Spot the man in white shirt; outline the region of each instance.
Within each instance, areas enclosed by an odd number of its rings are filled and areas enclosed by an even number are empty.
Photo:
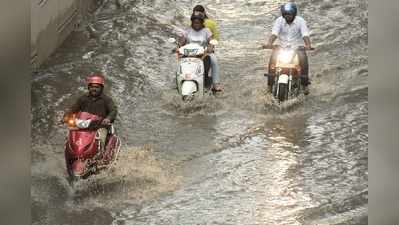
[[[289,46],[293,48],[298,48],[297,52],[299,59],[299,63],[301,67],[301,82],[305,89],[304,93],[309,94],[308,86],[309,82],[308,73],[309,69],[307,56],[305,50],[309,50],[313,49],[311,46],[309,35],[309,30],[304,19],[297,15],[297,7],[295,3],[291,2],[281,5],[281,12],[282,16],[277,19],[274,23],[272,30],[272,34],[269,39],[267,44],[263,45],[263,48],[273,48],[273,44],[278,37],[280,46],[285,47]],[[275,69],[274,65],[275,65],[277,55],[277,51],[274,50],[270,58],[269,65],[269,71],[268,82],[269,92],[271,92],[274,81]]]

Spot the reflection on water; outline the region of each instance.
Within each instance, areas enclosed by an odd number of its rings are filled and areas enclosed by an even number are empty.
[[[316,51],[309,53],[312,84],[311,95],[278,106],[266,92],[266,81],[263,74],[270,52],[258,48],[266,40],[273,20],[278,16],[278,7],[283,1],[203,1],[209,10],[209,15],[219,22],[222,38],[217,50],[225,92],[218,96],[208,96],[190,103],[182,103],[174,88],[175,57],[169,53],[174,46],[166,41],[176,29],[187,24],[189,14],[196,1],[137,1],[119,0],[120,8],[112,1],[108,1],[89,23],[97,33],[91,33],[84,29],[74,33],[46,65],[32,77],[32,223],[41,225],[64,224],[160,224],[288,224],[367,224],[368,179],[367,168],[368,135],[367,62],[367,3],[363,1],[298,1],[299,10],[312,29],[312,38]],[[125,144],[117,166],[97,176],[71,187],[66,180],[63,157],[63,144],[67,130],[55,124],[62,114],[62,110],[81,92],[85,91],[84,78],[92,71],[102,72],[107,78],[106,92],[114,97],[120,111],[115,125]]]

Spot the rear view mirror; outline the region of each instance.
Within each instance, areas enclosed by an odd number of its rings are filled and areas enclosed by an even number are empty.
[[[170,43],[175,43],[176,41],[176,39],[174,38],[169,38],[168,41]]]

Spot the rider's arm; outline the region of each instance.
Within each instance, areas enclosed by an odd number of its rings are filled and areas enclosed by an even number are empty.
[[[273,34],[269,37],[269,39],[267,43],[262,45],[262,47],[267,49],[271,49],[273,46],[274,41],[277,39],[277,36]]]
[[[107,98],[106,101],[107,106],[109,114],[105,117],[111,121],[109,122],[113,122],[116,118],[117,114],[117,107],[114,102],[111,98]]]
[[[308,27],[307,26],[306,21],[303,19],[302,18],[300,25],[300,29],[302,36],[303,39],[305,44],[305,48],[309,48],[309,49],[311,48],[311,44],[309,36],[310,36],[310,32]]]
[[[278,37],[279,33],[280,35],[281,27],[281,21],[282,17],[279,17],[274,23],[272,29],[272,35],[270,36],[268,41],[264,47],[271,48],[273,44]]]
[[[208,53],[210,53],[214,52],[214,46],[209,43],[210,42],[210,38],[207,43],[208,43],[207,50]]]
[[[178,39],[178,47],[183,46],[186,44],[186,38],[184,36],[180,36]]]
[[[305,48],[311,49],[311,47],[312,49],[310,40],[309,36],[304,36],[303,39],[305,44]]]
[[[188,30],[184,30],[179,34],[178,39],[178,47],[183,46],[186,44],[188,36],[189,31]]]
[[[267,43],[267,45],[268,45],[272,46],[275,41],[276,40],[278,36],[274,34],[272,34],[269,39]]]
[[[210,42],[214,37],[214,35],[209,28],[204,28],[205,33],[206,37],[205,36],[207,45],[207,50],[209,53],[213,52],[213,47],[210,43]]]

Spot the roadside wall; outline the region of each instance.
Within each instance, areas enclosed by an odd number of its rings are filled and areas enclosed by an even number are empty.
[[[84,15],[95,10],[99,0],[31,0],[31,64],[36,67],[40,66],[63,42],[73,30],[83,16]]]

